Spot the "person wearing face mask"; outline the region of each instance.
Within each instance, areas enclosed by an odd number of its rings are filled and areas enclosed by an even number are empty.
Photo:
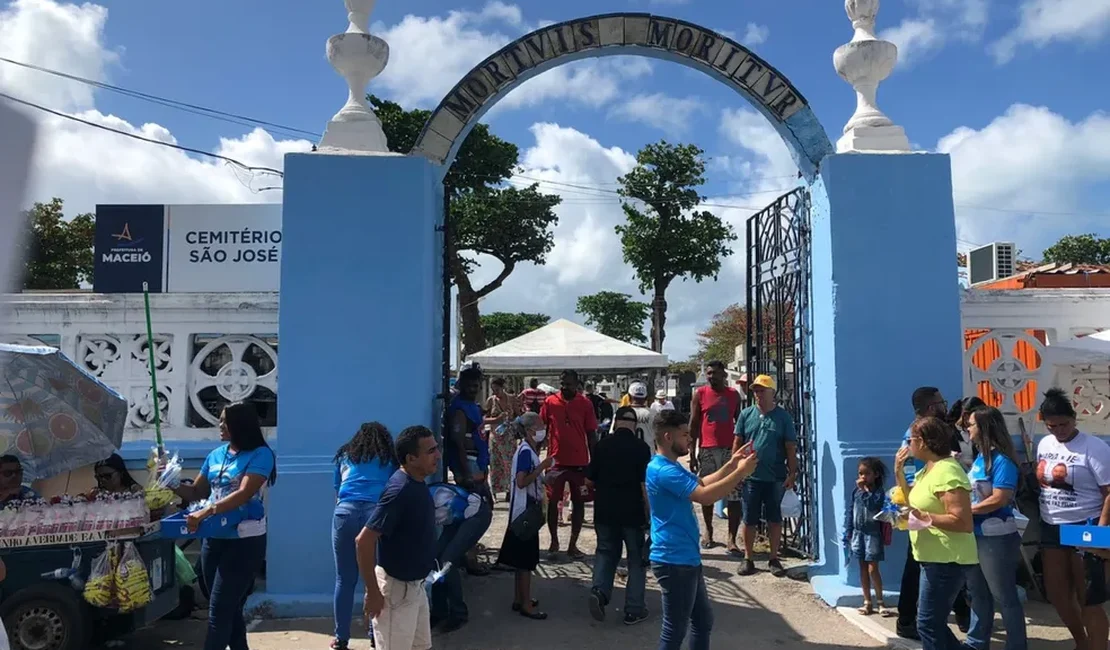
[[[538,453],[541,443],[547,438],[542,420],[533,417],[535,413],[526,413],[521,419],[521,426],[515,430],[522,436],[512,463],[513,484],[509,502],[510,522],[502,542],[497,563],[515,570],[513,610],[523,617],[535,620],[544,620],[549,616],[538,609],[539,602],[531,598],[531,576],[539,561],[539,539],[538,530],[527,539],[518,534],[514,523],[525,514],[531,503],[542,502],[544,497],[543,474],[555,465],[555,456],[549,456],[541,462]]]
[[[955,456],[966,471],[970,470],[977,456],[977,452],[969,433],[970,420],[971,412],[987,406],[979,397],[972,396],[959,400],[952,405],[947,417],[947,422],[955,428]]]
[[[647,467],[652,455],[651,448],[635,434],[638,423],[636,410],[631,407],[621,407],[615,412],[615,431],[597,443],[587,471],[587,478],[595,484],[594,524],[597,540],[596,559],[593,570],[593,584],[589,598],[589,607],[592,617],[601,622],[605,617],[605,608],[611,600],[614,576],[621,558],[622,546],[627,549],[628,575],[625,593],[624,624],[633,625],[647,619],[648,615],[645,603],[646,572],[643,560],[645,541],[644,531],[649,521],[645,484]]]

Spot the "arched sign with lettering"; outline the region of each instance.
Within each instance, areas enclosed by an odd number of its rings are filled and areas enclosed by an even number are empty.
[[[812,181],[821,160],[834,149],[803,95],[776,69],[743,46],[717,32],[683,21],[641,13],[621,13],[588,17],[547,26],[515,40],[476,66],[447,94],[426,123],[413,150],[442,165],[444,175],[470,129],[490,107],[524,81],[554,67],[580,59],[617,55],[639,55],[676,62],[709,74],[736,90],[764,115],[786,141],[803,176]]]

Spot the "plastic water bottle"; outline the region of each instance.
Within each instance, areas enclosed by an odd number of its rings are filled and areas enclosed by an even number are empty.
[[[429,588],[434,584],[441,581],[450,571],[452,567],[452,562],[446,562],[440,569],[430,572],[426,579],[426,584]]]
[[[917,471],[914,459],[910,457],[903,466],[903,472],[907,482],[910,486],[914,483],[914,479]],[[903,447],[908,447],[908,442],[903,443]]]
[[[49,580],[58,580],[67,579],[70,575],[72,569],[68,568],[59,568],[52,571],[40,574],[41,578]]]

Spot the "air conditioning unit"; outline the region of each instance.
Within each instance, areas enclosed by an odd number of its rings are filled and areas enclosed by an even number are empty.
[[[970,251],[968,255],[968,269],[969,281],[971,285],[998,280],[1015,275],[1017,249],[1013,242],[995,242],[990,244]]]

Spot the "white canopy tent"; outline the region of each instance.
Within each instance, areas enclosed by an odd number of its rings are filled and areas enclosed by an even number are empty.
[[[1048,363],[1059,366],[1066,365],[1100,365],[1105,364],[1110,365],[1110,331],[1102,331],[1085,336],[1052,344],[1046,347],[1045,359]]]
[[[486,372],[539,374],[567,369],[582,371],[606,371],[664,369],[668,367],[667,356],[601,334],[565,319],[559,319],[543,327],[509,341],[468,356],[466,360],[478,362]]]

